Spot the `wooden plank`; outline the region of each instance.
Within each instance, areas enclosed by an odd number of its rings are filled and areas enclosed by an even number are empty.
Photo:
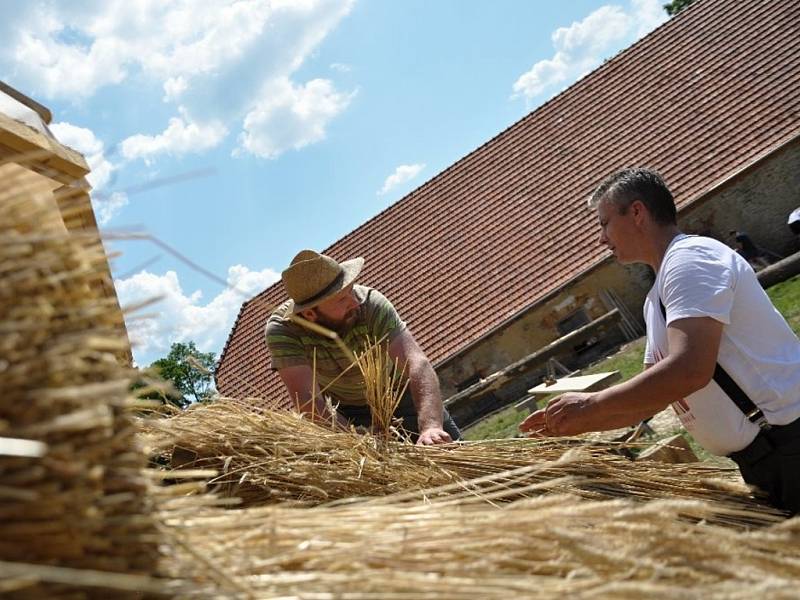
[[[762,287],[766,288],[783,281],[800,273],[800,252],[797,252],[757,272],[757,277]]]
[[[36,112],[46,124],[50,124],[52,120],[52,112],[46,107],[20,92],[2,81],[0,81],[0,92],[4,93],[24,105]]]
[[[83,156],[79,153],[61,144],[57,141],[32,128],[5,115],[0,112],[0,143],[8,149],[4,154],[13,158],[15,154],[20,164],[30,165],[43,174],[64,183],[69,183],[82,178],[90,172],[89,168]]]
[[[612,383],[621,379],[620,371],[613,371],[602,373],[560,378],[553,385],[548,385],[544,383],[538,385],[528,390],[528,393],[541,395],[546,394],[570,392],[579,392],[594,391],[606,388]]]

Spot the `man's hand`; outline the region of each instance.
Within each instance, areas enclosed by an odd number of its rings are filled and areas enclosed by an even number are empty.
[[[421,432],[416,445],[435,445],[448,443],[452,441],[451,436],[445,431],[442,428],[429,428]]]
[[[530,415],[520,424],[519,429],[523,432],[548,436],[570,436],[594,430],[591,424],[590,414],[593,407],[592,394],[582,393],[566,393],[550,401],[546,408],[536,411]]]

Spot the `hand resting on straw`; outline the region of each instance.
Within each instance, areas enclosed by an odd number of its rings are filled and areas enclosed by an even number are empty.
[[[452,440],[451,436],[445,431],[443,429],[434,427],[422,431],[417,442],[418,445],[433,445],[447,443],[451,442]]]

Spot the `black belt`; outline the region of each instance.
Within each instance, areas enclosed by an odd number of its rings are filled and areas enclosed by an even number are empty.
[[[800,419],[797,419],[791,423],[786,425],[773,425],[768,429],[761,429],[755,439],[748,446],[741,450],[732,453],[728,456],[738,464],[752,465],[771,453],[776,448],[795,440],[800,439]]]

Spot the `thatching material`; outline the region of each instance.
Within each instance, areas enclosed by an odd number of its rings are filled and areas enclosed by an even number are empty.
[[[368,345],[361,353],[356,356],[356,363],[362,375],[365,385],[365,394],[371,415],[371,426],[374,433],[386,438],[390,437],[394,414],[408,385],[408,380],[404,375],[406,365],[401,365],[391,358],[383,341],[367,339]]]
[[[141,472],[147,457],[137,448],[131,422],[122,414],[130,381],[117,356],[127,353],[127,340],[119,327],[119,312],[115,299],[104,294],[105,285],[110,285],[105,256],[98,238],[85,233],[67,233],[52,198],[28,196],[25,186],[6,176],[0,184],[0,370],[0,436],[40,443],[27,446],[41,450],[24,456],[0,456],[0,560],[17,563],[35,563],[125,573],[151,574],[158,558],[156,529],[149,515],[152,509],[145,495],[146,481]],[[3,585],[16,585],[18,595],[53,596],[66,591],[61,587],[37,588],[35,576],[14,580],[14,567],[4,564],[2,572],[12,579]]]
[[[221,494],[239,497],[249,505],[285,501],[312,505],[355,496],[385,495],[400,491],[418,490],[456,481],[456,477],[427,460],[420,450],[411,445],[403,453],[387,451],[385,443],[371,436],[339,432],[319,426],[300,414],[281,410],[254,411],[236,402],[219,400],[208,404],[194,406],[171,418],[147,420],[145,442],[156,453],[171,454],[175,447],[194,457],[185,467],[215,469],[221,474],[210,481]]]
[[[170,546],[174,554],[166,564],[172,574],[193,579],[186,595],[250,598],[436,599],[470,597],[481,598],[710,598],[795,598],[800,576],[800,518],[751,531],[707,524],[704,520],[722,510],[716,504],[699,500],[666,500],[641,503],[628,500],[590,501],[567,495],[545,494],[551,482],[537,483],[540,497],[492,506],[478,498],[411,503],[386,499],[330,507],[292,508],[282,505],[231,511],[215,509],[165,513],[165,535],[176,540]],[[541,464],[541,473],[557,466]]]
[[[167,455],[177,446],[195,458],[184,467],[214,469],[221,474],[212,481],[221,493],[242,498],[246,506],[285,501],[311,505],[363,496],[385,496],[405,492],[409,502],[431,497],[430,487],[450,485],[438,494],[456,497],[510,490],[519,495],[538,493],[572,493],[591,500],[630,498],[643,501],[674,498],[712,500],[729,509],[749,511],[747,519],[770,520],[777,513],[754,500],[745,486],[733,479],[734,471],[695,464],[671,465],[654,462],[632,462],[615,452],[620,444],[592,442],[573,439],[513,439],[463,443],[437,447],[419,447],[406,443],[384,443],[367,434],[339,433],[317,425],[298,414],[277,410],[253,410],[236,401],[222,400],[206,405],[196,406],[171,418],[147,420],[147,444]],[[526,489],[530,484],[566,477],[562,482],[534,492]],[[580,460],[560,461],[567,451],[579,449]]]

